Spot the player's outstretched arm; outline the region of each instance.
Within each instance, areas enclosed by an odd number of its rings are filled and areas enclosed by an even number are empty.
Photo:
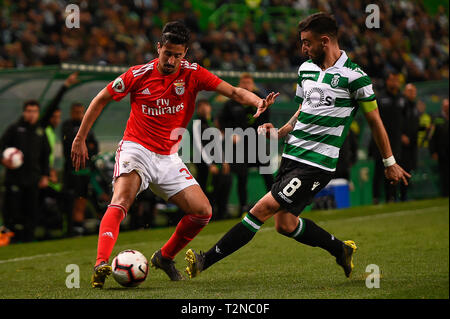
[[[231,85],[225,81],[223,81],[217,86],[216,91],[221,94],[236,101],[237,102],[244,105],[251,105],[257,108],[257,111],[254,115],[255,119],[257,117],[273,104],[275,100],[280,94],[272,92],[264,99],[262,99],[250,91],[243,88],[235,87]]]
[[[298,110],[284,126],[277,130],[273,125],[272,123],[263,123],[265,124],[259,126],[258,129],[258,134],[266,135],[267,138],[276,138],[280,139],[283,138],[293,130],[295,126],[295,124],[300,113],[302,105],[300,103]]]
[[[91,102],[83,118],[81,125],[77,134],[72,144],[71,157],[73,165],[76,171],[80,168],[84,168],[86,161],[88,158],[88,152],[86,144],[86,138],[92,126],[106,105],[108,103],[113,99],[106,87],[97,94],[97,95]]]
[[[393,155],[388,136],[380,116],[378,108],[376,108],[369,112],[365,112],[365,116],[371,129],[373,137],[382,156],[385,169],[385,174],[386,178],[390,180],[392,184],[397,184],[398,182],[402,182],[406,185],[408,185],[408,180],[406,180],[412,176],[405,171],[402,167],[397,164]],[[377,103],[373,101],[371,102]]]

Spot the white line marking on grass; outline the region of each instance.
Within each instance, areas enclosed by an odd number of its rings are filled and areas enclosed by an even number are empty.
[[[396,217],[403,216],[411,214],[415,214],[428,213],[435,211],[441,210],[445,208],[445,206],[433,206],[433,207],[411,210],[403,210],[395,212],[380,213],[369,215],[352,217],[341,219],[337,219],[340,221],[352,221],[350,222],[358,221],[362,221],[370,219],[384,218],[389,217]],[[322,221],[318,223],[327,223],[332,222],[337,220],[329,220],[327,221]]]
[[[13,259],[0,260],[0,264],[15,262],[18,262],[27,260],[31,260],[39,258],[48,257],[53,257],[63,255],[71,252],[62,252],[60,253],[50,253],[37,255],[24,257],[12,258]]]
[[[445,206],[435,206],[431,207],[413,210],[403,210],[395,212],[387,213],[378,213],[370,215],[352,217],[340,219],[336,219],[324,221],[316,222],[319,224],[324,224],[333,222],[338,221],[345,221],[345,222],[349,221],[353,222],[358,221],[362,221],[370,219],[374,219],[390,217],[396,217],[403,216],[411,214],[415,214],[428,213],[446,208]],[[275,227],[271,226],[272,227],[266,227],[259,229],[258,233],[262,232],[275,230]]]
[[[317,223],[320,224],[325,224],[331,222],[338,221],[365,221],[363,220],[382,218],[395,216],[396,217],[403,216],[411,214],[416,214],[427,213],[440,210],[446,208],[446,206],[433,206],[427,208],[407,210],[403,210],[395,212],[385,213],[379,213],[370,215],[351,217],[342,219],[323,221]],[[30,260],[46,257],[53,257],[71,253],[74,251],[68,251],[66,252],[54,253],[50,253],[31,256],[8,259],[4,260],[0,260],[0,264]],[[150,238],[148,242],[140,242],[128,244],[124,244],[115,246],[115,249],[119,249],[121,248],[126,249],[131,246],[141,246],[148,245],[152,242]],[[201,233],[195,238],[214,237],[222,236],[227,232],[221,232],[223,233],[208,234],[202,235]],[[266,227],[259,230],[258,233],[263,232],[276,230],[274,226]]]

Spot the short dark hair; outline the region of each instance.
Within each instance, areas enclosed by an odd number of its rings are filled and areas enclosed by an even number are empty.
[[[301,32],[308,31],[321,35],[327,35],[333,38],[337,38],[338,30],[337,23],[334,17],[330,14],[322,12],[318,12],[309,16],[303,20],[298,24],[299,37]]]
[[[386,80],[390,77],[393,76],[399,76],[399,73],[397,71],[391,70],[387,70],[383,73],[385,73],[385,78]]]
[[[31,99],[26,101],[25,101],[23,105],[23,111],[28,107],[26,106],[34,105],[38,106],[39,109],[40,107],[40,105],[38,101],[33,99]]]
[[[160,42],[162,46],[163,45],[169,42],[173,44],[178,44],[185,45],[187,48],[190,38],[190,31],[182,22],[178,21],[173,21],[167,23],[163,28]]]
[[[71,104],[71,108],[69,109],[73,110],[75,108],[80,107],[84,107],[84,104],[83,104],[79,102],[75,102]]]

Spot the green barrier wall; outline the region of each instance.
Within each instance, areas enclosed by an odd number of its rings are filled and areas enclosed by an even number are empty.
[[[62,115],[63,120],[69,118],[69,109],[72,102],[78,101],[88,105],[92,99],[107,83],[126,70],[126,67],[105,67],[67,64],[69,65],[32,68],[27,68],[19,70],[0,70],[0,134],[4,132],[7,126],[20,116],[23,102],[28,99],[38,99],[44,107],[55,94],[67,76],[75,70],[79,71],[80,82],[69,90],[61,103]],[[259,87],[263,90],[270,91],[280,91],[281,95],[278,101],[271,109],[271,122],[278,127],[282,126],[292,115],[298,106],[292,100],[295,90],[296,73],[279,73],[257,72],[253,74]],[[371,177],[373,173],[373,163],[367,157],[367,148],[370,138],[370,132],[360,111],[356,119],[360,125],[359,148],[359,160],[352,169],[351,176],[354,188],[351,192],[351,206],[371,204],[372,200],[371,195]],[[100,142],[100,151],[109,151],[114,150],[123,133],[130,111],[128,97],[120,102],[114,102],[106,107],[93,129]],[[417,199],[439,196],[438,187],[439,177],[436,173],[436,163],[431,159],[427,149],[421,149],[419,155],[418,169],[414,172],[411,182],[410,196]],[[444,97],[448,97],[448,81],[417,83],[418,95],[427,105],[427,112],[433,115],[439,114],[441,101]],[[262,178],[255,172],[251,172],[249,179],[249,203],[254,202],[266,193]],[[214,115],[221,109],[223,102],[211,93],[201,93],[198,98],[207,98],[212,101]],[[213,71],[219,76],[233,84],[237,83],[240,72],[226,71]],[[230,203],[237,204],[236,182],[234,180]],[[56,168],[62,167],[62,160],[57,151]],[[57,143],[60,147],[60,134],[58,130]]]

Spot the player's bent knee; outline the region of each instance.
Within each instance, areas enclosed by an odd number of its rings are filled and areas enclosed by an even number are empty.
[[[296,229],[291,229],[290,225],[283,224],[277,223],[276,222],[275,228],[277,232],[283,235],[286,235],[291,233]]]
[[[133,202],[128,199],[124,198],[118,198],[112,200],[109,206],[116,206],[120,207],[127,212],[130,208]]]
[[[212,207],[209,203],[210,202],[202,204],[193,214],[196,215],[197,215],[207,218],[205,217],[209,217],[209,219],[212,215]]]
[[[124,192],[115,192],[112,197],[110,205],[119,205],[123,207],[128,211],[133,203],[135,198],[132,194]]]

